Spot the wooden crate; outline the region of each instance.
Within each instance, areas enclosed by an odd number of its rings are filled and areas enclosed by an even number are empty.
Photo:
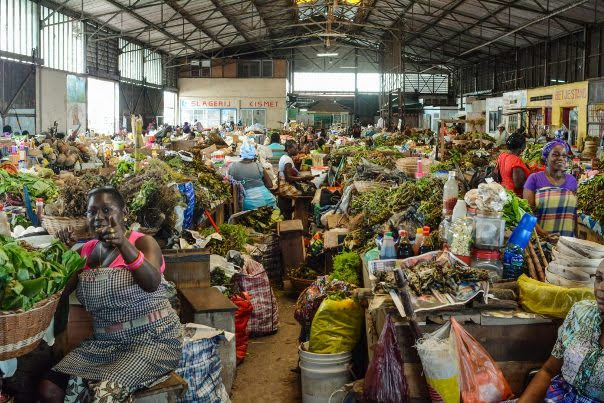
[[[576,237],[580,239],[596,242],[600,244],[604,244],[604,237],[594,232],[590,228],[579,222],[577,224],[577,230]]]
[[[283,266],[286,270],[292,267],[298,267],[304,263],[306,257],[305,252],[303,230],[302,220],[288,220],[278,223],[277,229],[280,241]]]

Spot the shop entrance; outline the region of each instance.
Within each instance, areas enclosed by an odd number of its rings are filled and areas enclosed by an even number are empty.
[[[578,107],[573,107],[571,108],[562,108],[562,122],[567,129],[568,129],[569,135],[567,140],[571,145],[575,145],[577,136],[578,128]]]

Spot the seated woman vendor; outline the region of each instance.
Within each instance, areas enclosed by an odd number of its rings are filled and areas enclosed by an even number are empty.
[[[230,164],[228,171],[228,175],[241,184],[243,188],[243,201],[242,210],[251,210],[266,206],[276,207],[276,197],[268,190],[274,186],[269,175],[260,162],[256,161],[256,151],[255,147],[246,141],[240,148],[240,156],[243,160]]]
[[[285,150],[286,154],[281,157],[279,161],[279,194],[285,196],[293,197],[299,195],[300,191],[293,185],[297,182],[308,182],[314,179],[312,176],[301,176],[299,171],[295,167],[293,157],[297,156],[299,152],[296,142],[292,140],[287,140],[285,146]]]
[[[87,221],[96,239],[85,244],[79,253],[88,260],[82,271],[70,280],[63,294],[68,296],[75,288],[78,299],[93,318],[93,335],[61,360],[47,375],[40,385],[41,402],[124,402],[135,391],[164,380],[170,372],[177,368],[181,357],[182,339],[180,321],[167,299],[164,279],[162,273],[165,266],[160,247],[153,238],[140,233],[127,231],[125,227],[125,203],[119,192],[110,186],[91,190],[88,196]],[[59,236],[68,244],[74,244],[70,231],[65,229]]]
[[[594,288],[596,300],[586,300],[575,303],[569,312],[558,332],[558,337],[550,357],[533,379],[517,403],[534,402],[576,402],[587,403],[604,401],[604,290],[604,262],[596,270]]]
[[[525,183],[523,196],[530,204],[538,219],[537,231],[542,235],[549,236],[549,235],[574,236],[576,223],[577,187],[577,180],[571,175],[565,173],[571,151],[570,147],[564,140],[556,139],[545,145],[542,152],[542,158],[546,166],[545,171],[531,174]]]

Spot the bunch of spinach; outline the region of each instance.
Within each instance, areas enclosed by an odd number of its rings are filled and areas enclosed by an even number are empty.
[[[0,311],[29,310],[38,302],[62,290],[71,276],[82,268],[85,263],[85,259],[80,257],[79,253],[67,249],[62,242],[57,241],[43,250],[30,250],[11,238],[0,237]]]

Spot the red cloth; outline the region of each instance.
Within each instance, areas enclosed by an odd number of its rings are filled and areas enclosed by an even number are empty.
[[[238,308],[235,314],[235,326],[236,350],[237,364],[240,364],[245,358],[247,351],[249,335],[248,326],[248,322],[253,312],[253,308],[250,295],[246,291],[238,295],[233,295],[230,299]]]
[[[91,240],[86,243],[82,248],[80,252],[81,256],[88,258],[89,257],[99,241],[97,240]],[[111,268],[122,268],[126,267],[126,263],[120,253],[117,258],[108,266]],[[134,245],[136,241],[140,238],[146,235],[138,232],[132,231],[129,237],[129,242]],[[159,270],[163,273],[165,269],[165,262],[162,256],[162,264]],[[83,269],[84,270],[89,270],[88,262],[87,261]]]
[[[522,189],[516,191],[514,184],[512,173],[514,168],[520,168],[524,171],[526,179],[530,174],[530,172],[526,165],[520,157],[514,154],[505,152],[500,154],[497,160],[497,164],[502,181],[501,185],[509,190],[513,191],[520,197],[522,197]]]

